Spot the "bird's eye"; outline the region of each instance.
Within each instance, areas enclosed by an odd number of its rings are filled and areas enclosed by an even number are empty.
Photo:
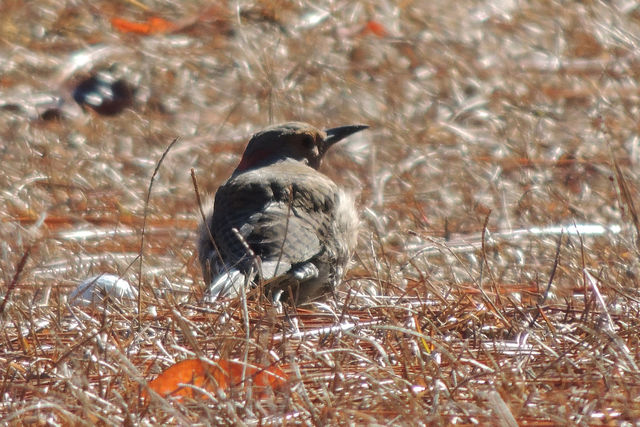
[[[311,149],[315,146],[315,142],[314,138],[310,135],[305,135],[302,142],[304,147],[307,149]]]

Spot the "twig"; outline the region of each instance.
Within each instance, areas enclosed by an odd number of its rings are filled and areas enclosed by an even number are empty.
[[[493,274],[488,263],[486,253],[486,244],[485,246],[486,238],[486,232],[488,228],[488,224],[490,216],[493,211],[489,210],[484,222],[481,234],[481,249],[483,262],[481,264],[481,270],[479,283],[482,287],[483,265],[486,265],[486,268],[492,282],[492,285],[497,301],[499,307],[502,308],[502,303],[499,291],[498,291],[494,275]]]
[[[293,185],[289,185],[289,200],[286,218],[285,225],[285,229],[284,234],[280,248],[279,254],[274,273],[274,277],[276,277],[278,272],[279,267],[281,262],[288,233],[290,217],[291,215],[294,193]]]
[[[616,159],[612,157],[612,161],[615,171],[616,179],[622,199],[627,206],[627,209],[631,217],[634,226],[636,230],[636,248],[640,251],[640,219],[634,204],[632,196],[623,173]]]
[[[150,197],[154,181],[160,167],[168,153],[180,138],[176,137],[169,145],[162,154],[155,168],[150,181],[146,197],[144,208],[144,212],[141,236],[139,255],[140,260],[138,276],[138,299],[137,303],[138,313],[138,326],[141,326],[142,316],[142,309],[141,305],[142,295],[142,271],[144,252],[144,240]]]
[[[10,295],[17,285],[19,281],[20,276],[23,270],[32,248],[33,247],[29,246],[23,255],[18,263],[17,267],[11,282],[8,287],[2,302],[0,305],[0,314],[2,314],[9,299]]]
[[[204,226],[208,234],[208,236],[221,263],[221,265],[224,265],[224,262],[206,220],[206,215],[203,210],[202,203],[196,176],[193,168],[190,170],[198,207]],[[209,264],[209,268],[211,267]],[[207,286],[210,284],[206,284]]]
[[[532,320],[529,324],[529,328],[533,327],[539,315],[542,306],[545,302],[547,298],[551,288],[559,262],[559,257],[563,235],[562,231],[558,240],[554,262],[547,285],[547,286],[541,300],[537,303],[538,311]]]

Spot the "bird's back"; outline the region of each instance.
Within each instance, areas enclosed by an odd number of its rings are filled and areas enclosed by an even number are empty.
[[[329,216],[335,207],[337,189],[336,185],[324,175],[298,162],[283,161],[272,165],[241,173],[230,178],[216,193],[214,213],[212,219],[212,234],[226,263],[234,263],[246,256],[247,252],[245,245],[233,230],[235,228],[257,256],[264,260],[277,257],[288,263],[293,264],[304,261],[312,257],[321,250],[320,238],[327,233]]]

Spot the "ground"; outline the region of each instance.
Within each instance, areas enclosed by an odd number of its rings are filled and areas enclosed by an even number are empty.
[[[639,267],[640,113],[640,7],[633,1],[411,1],[397,2],[215,1],[5,1],[0,4],[0,229],[0,396],[0,417],[8,424],[316,424],[414,425],[419,424],[632,424],[640,418]],[[202,303],[204,285],[194,249],[200,208],[233,170],[250,135],[269,124],[299,119],[323,128],[364,123],[371,127],[332,149],[321,170],[356,196],[362,223],[358,248],[343,284],[324,303],[296,310],[259,300]],[[212,399],[141,398],[147,383],[177,361],[197,357],[230,359],[283,369],[286,385],[264,395],[236,384]],[[73,100],[78,84],[101,71],[126,81],[133,97],[120,109],[103,114]],[[116,274],[140,289],[140,300],[114,300],[88,308],[68,303],[70,294],[83,279],[102,273]]]

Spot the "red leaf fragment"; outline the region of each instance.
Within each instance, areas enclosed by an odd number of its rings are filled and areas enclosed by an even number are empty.
[[[387,37],[388,33],[383,24],[379,22],[374,20],[369,20],[366,24],[362,32],[364,34],[373,34],[379,37]]]
[[[114,17],[111,21],[112,26],[119,31],[125,33],[132,33],[144,35],[149,35],[165,33],[175,30],[177,26],[171,22],[159,17],[151,17],[145,22],[134,22],[122,18]]]

